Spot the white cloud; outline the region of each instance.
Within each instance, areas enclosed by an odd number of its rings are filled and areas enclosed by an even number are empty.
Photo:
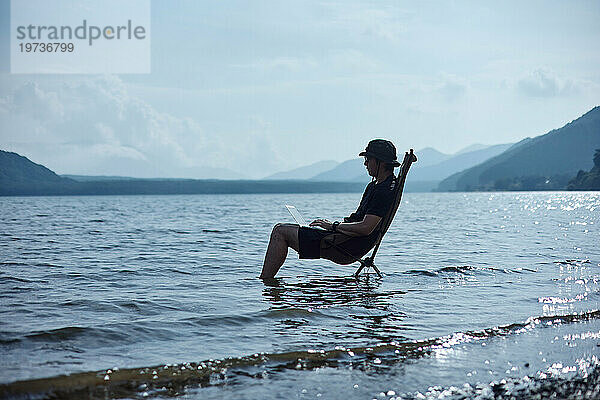
[[[280,57],[268,58],[262,58],[247,64],[237,64],[233,67],[248,68],[264,71],[279,70],[286,70],[295,71],[308,69],[316,67],[318,64],[314,58],[310,57],[300,57],[278,56]]]
[[[343,2],[339,3],[323,3],[322,5],[330,14],[330,18],[327,19],[326,24],[356,34],[389,40],[394,40],[399,38],[406,30],[405,22],[399,16],[406,13],[394,6],[377,6]]]
[[[366,55],[362,52],[355,49],[343,49],[334,51],[327,57],[327,64],[332,67],[348,72],[353,70],[361,72],[368,72],[376,70],[380,65],[375,59]]]
[[[53,85],[42,82],[27,82],[18,86],[8,95],[0,99],[0,125],[2,129],[2,142],[5,149],[23,153],[36,162],[44,164],[60,173],[121,175],[145,177],[176,177],[209,178],[243,177],[264,175],[272,166],[272,160],[264,157],[264,150],[271,146],[263,137],[259,127],[239,143],[232,143],[225,138],[213,137],[205,132],[197,121],[190,118],[181,118],[158,111],[143,100],[129,95],[126,86],[118,77],[106,76],[100,78]],[[268,122],[262,121],[263,130],[268,128]],[[244,174],[230,171],[243,170]],[[214,168],[223,169],[221,174]]]
[[[467,81],[459,77],[452,75],[444,75],[442,78],[442,82],[438,90],[444,99],[450,102],[454,101],[462,97],[466,93],[468,86]]]
[[[575,94],[579,92],[579,84],[572,80],[559,77],[553,72],[547,69],[539,68],[533,71],[526,76],[518,80],[517,85],[519,92],[527,96],[536,97],[551,97]]]

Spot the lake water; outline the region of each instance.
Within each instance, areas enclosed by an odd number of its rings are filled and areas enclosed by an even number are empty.
[[[540,385],[584,378],[597,369],[600,341],[600,192],[546,192],[542,193],[407,193],[385,238],[375,261],[385,278],[368,275],[357,281],[350,278],[357,265],[339,266],[325,260],[299,260],[292,249],[276,280],[267,284],[258,279],[271,228],[276,222],[293,222],[283,205],[292,202],[308,218],[339,219],[355,210],[361,193],[342,194],[53,197],[0,198],[0,394],[55,393],[62,397],[87,395],[100,397],[271,398],[399,398],[487,396],[499,390],[534,392]]]

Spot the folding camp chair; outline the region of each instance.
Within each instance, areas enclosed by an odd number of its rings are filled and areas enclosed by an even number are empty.
[[[358,278],[359,275],[363,269],[372,267],[379,277],[383,277],[380,271],[374,263],[375,256],[379,248],[382,239],[392,222],[400,203],[406,178],[412,163],[417,161],[417,157],[413,154],[413,149],[410,149],[410,152],[406,152],[397,177],[396,176],[395,201],[385,217],[380,221],[380,227],[374,247],[370,256],[363,259],[357,258],[345,249],[331,242],[332,246],[349,256],[356,261],[360,263],[360,266],[355,273],[354,276]]]

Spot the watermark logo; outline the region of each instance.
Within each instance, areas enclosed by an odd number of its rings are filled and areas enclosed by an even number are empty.
[[[110,73],[150,73],[150,0],[11,0],[11,73],[45,73],[62,74],[75,73],[79,74]]]

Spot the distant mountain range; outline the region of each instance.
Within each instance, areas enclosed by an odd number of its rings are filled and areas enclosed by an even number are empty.
[[[422,181],[441,180],[452,174],[474,166],[490,158],[500,154],[512,146],[512,144],[499,144],[491,146],[481,147],[479,149],[464,152],[462,151],[455,154],[444,160],[433,165],[424,166],[416,165],[410,176],[411,181]]]
[[[142,194],[223,194],[246,193],[336,193],[363,192],[364,184],[353,182],[332,182],[253,180],[217,180],[173,179],[144,179],[124,177],[96,176],[85,176],[71,175],[74,179],[59,176],[44,166],[34,163],[27,158],[15,153],[0,150],[0,196],[31,195],[119,195]]]
[[[309,179],[316,175],[329,170],[337,166],[339,163],[330,159],[325,161],[321,161],[305,166],[297,168],[287,171],[279,172],[268,176],[263,179],[268,180],[287,180],[289,179],[294,180],[298,179],[303,180]]]
[[[492,146],[474,145],[475,150],[462,150],[452,155],[442,153],[432,148],[426,148],[415,152],[419,161],[413,165],[407,180],[407,191],[430,191],[436,188],[440,181],[452,174],[473,166],[501,153],[513,144],[501,144]],[[318,181],[359,182],[367,182],[371,179],[366,173],[362,158],[356,158],[341,163],[329,170],[313,176],[310,180]],[[401,153],[397,156],[402,157]]]
[[[434,165],[444,161],[452,157],[452,155],[450,154],[443,153],[431,147],[428,147],[417,151],[420,167],[422,167]],[[402,155],[398,153],[398,158],[401,159]],[[398,149],[399,153],[402,149]],[[413,166],[416,167],[416,164]]]
[[[364,158],[359,158],[348,160],[341,163],[332,169],[318,174],[310,178],[310,180],[317,181],[355,181],[357,176],[362,173],[364,176],[366,170],[364,164]]]
[[[560,128],[534,138],[527,138],[511,146],[508,150],[477,165],[454,174],[443,180],[438,187],[438,191],[504,190],[547,190],[564,189],[571,178],[577,174],[579,170],[588,170],[594,165],[592,161],[595,149],[600,148],[600,105],[577,119]]]
[[[594,187],[599,172],[597,166],[592,169],[595,149],[600,149],[600,105],[563,127],[534,138],[527,138],[515,144],[503,144],[488,146],[476,144],[451,155],[442,153],[432,148],[426,148],[416,152],[419,159],[413,166],[406,182],[406,191],[541,190],[588,189]],[[240,177],[235,180],[197,179],[145,179],[109,176],[58,175],[49,169],[15,153],[0,150],[0,195],[112,194],[178,194],[213,193],[300,193],[323,192],[361,192],[370,178],[366,173],[362,158],[358,157],[338,164],[334,161],[323,161],[289,171],[273,174],[263,180],[245,180]]]
[[[362,158],[357,156],[356,158],[339,163],[335,161],[323,161],[288,171],[280,172],[269,176],[263,179],[304,179],[316,181],[362,182],[369,179],[365,172]],[[453,157],[429,147],[419,151],[419,162],[420,166],[426,166],[436,164]],[[403,155],[399,154],[400,158]]]
[[[453,154],[442,153],[430,147],[422,149],[416,152],[419,159],[413,166],[406,182],[406,191],[413,191],[530,190],[552,190],[565,189],[569,181],[581,170],[589,170],[592,166],[592,157],[595,149],[600,147],[600,107],[595,107],[586,114],[561,128],[534,138],[527,138],[515,144],[510,143],[494,145],[473,144]],[[328,170],[325,163],[318,163],[277,176],[292,178],[296,172],[305,179],[323,182],[368,182],[371,178],[366,174],[362,158],[355,158],[338,164]],[[310,173],[320,169],[324,169],[310,177]]]

